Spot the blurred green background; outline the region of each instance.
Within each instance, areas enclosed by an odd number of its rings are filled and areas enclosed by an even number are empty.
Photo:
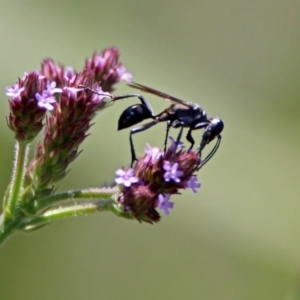
[[[42,58],[51,57],[58,62],[80,69],[85,59],[93,53],[109,46],[116,46],[120,49],[122,61],[134,76],[134,80],[186,100],[196,102],[205,108],[209,116],[219,116],[226,122],[221,147],[214,158],[201,170],[199,177],[202,187],[197,195],[187,191],[175,198],[175,209],[157,225],[149,225],[117,218],[111,214],[98,214],[57,222],[32,234],[19,234],[10,239],[0,250],[0,299],[151,299],[258,300],[295,299],[300,272],[300,204],[299,193],[300,157],[299,122],[300,94],[299,74],[300,68],[300,2],[272,0],[252,1],[231,0],[181,1],[121,1],[14,1],[2,0],[0,11],[0,82],[3,98],[0,113],[1,156],[0,189],[3,193],[10,179],[14,147],[13,135],[6,127],[5,116],[8,112],[7,98],[4,94],[5,86],[14,84],[24,71],[38,70]],[[116,169],[130,162],[128,130],[116,132],[118,115],[135,100],[125,100],[98,114],[90,135],[82,146],[84,150],[59,188],[64,189],[100,186],[112,180]],[[162,146],[166,125],[161,124],[135,137],[136,151],[141,153],[146,143]],[[146,95],[157,113],[166,107],[167,103],[151,96]],[[116,94],[132,92],[124,83],[117,88]],[[195,131],[194,136],[200,140],[201,132]]]

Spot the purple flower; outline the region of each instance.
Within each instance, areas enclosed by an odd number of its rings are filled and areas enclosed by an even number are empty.
[[[114,90],[113,85],[123,80],[131,81],[132,75],[127,71],[123,64],[119,62],[119,58],[120,54],[117,48],[112,47],[104,50],[100,53],[94,53],[91,59],[87,59],[85,66],[85,70],[94,74],[94,82],[100,82],[101,87],[105,91],[111,92]]]
[[[46,108],[45,109],[50,111],[54,109],[54,106],[51,104],[56,102],[55,98],[52,96],[49,97],[49,95],[46,91],[46,93],[43,92],[41,96],[39,93],[34,94],[37,101],[37,105],[42,108]]]
[[[94,60],[95,68],[102,69],[103,69],[104,65],[105,64],[107,59],[109,55],[109,52],[106,52],[105,55],[105,57],[99,56],[101,55],[96,55],[94,58]]]
[[[64,78],[66,81],[73,80],[75,77],[76,76],[74,71],[72,67],[66,67],[64,73]]]
[[[21,92],[24,91],[25,88],[23,87],[20,88],[18,83],[16,83],[13,87],[9,86],[6,87],[6,95],[10,97],[16,97],[20,96]]]
[[[183,143],[184,142],[179,141],[178,144],[174,139],[174,138],[170,136],[169,138],[171,142],[171,144],[169,148],[170,150],[174,151],[178,148],[183,148],[185,147]]]
[[[46,95],[46,92],[49,96],[53,96],[56,93],[62,93],[62,89],[60,88],[56,88],[56,82],[54,81],[50,82],[49,80],[47,83],[47,90],[43,91],[43,95],[45,93]]]
[[[84,90],[84,88],[67,87],[66,87],[64,87],[63,90],[63,92],[65,92],[72,97],[75,98],[77,94],[77,92]]]
[[[191,188],[193,192],[193,193],[197,193],[197,188],[200,188],[201,186],[201,184],[197,182],[198,179],[196,175],[193,175],[187,183],[187,186]]]
[[[38,70],[30,73],[24,72],[24,77],[23,75],[22,81],[23,81],[31,74],[36,74],[34,75],[38,76],[38,80],[41,80],[45,78],[45,76],[41,75],[39,71]]]
[[[163,155],[163,151],[162,153],[159,148],[155,147],[152,147],[148,144],[147,144],[144,150],[146,154],[145,162],[154,162],[158,159]]]
[[[178,163],[174,163],[173,166],[169,161],[165,161],[163,167],[166,172],[165,171],[164,178],[166,182],[168,182],[172,179],[173,181],[178,183],[179,182],[181,181],[179,177],[181,177],[184,173],[183,171],[179,171],[177,170],[179,165]]]
[[[169,213],[169,209],[173,208],[174,204],[174,203],[169,201],[170,199],[170,194],[168,194],[165,196],[161,194],[159,194],[158,199],[158,205],[157,205],[159,209],[161,209],[167,216]]]
[[[135,183],[139,181],[139,179],[138,178],[134,176],[134,170],[131,168],[126,171],[125,171],[122,169],[120,169],[116,171],[116,175],[118,176],[115,180],[115,181],[117,184],[121,184],[125,186],[126,187],[130,187],[132,183]]]
[[[62,89],[58,88],[56,88],[56,83],[55,81],[49,82],[51,81],[47,81],[46,85],[47,85],[46,91],[45,89],[42,93],[43,94],[36,93],[35,96],[36,99],[38,103],[37,103],[39,107],[44,108],[50,111],[54,109],[54,107],[52,104],[56,102],[56,100],[54,96],[52,96],[56,93],[62,93]]]
[[[122,65],[117,68],[117,73],[120,79],[120,80],[124,80],[128,82],[132,81],[132,74],[126,71],[126,70],[125,66]]]
[[[95,91],[98,92],[94,94],[93,98],[93,102],[96,103],[100,103],[102,99],[106,97],[108,98],[112,98],[112,95],[111,94],[107,92],[103,92],[102,88],[101,87],[100,85],[99,87],[97,87]]]
[[[145,154],[138,159],[133,166],[133,171],[129,176],[135,175],[139,181],[126,188],[122,185],[118,185],[121,192],[118,201],[125,211],[130,207],[130,217],[134,218],[142,222],[147,222],[151,223],[160,221],[160,216],[157,210],[161,209],[165,214],[169,214],[169,210],[175,205],[170,200],[171,195],[180,194],[180,190],[190,187],[194,192],[199,185],[196,180],[195,172],[199,171],[200,159],[199,154],[195,152],[182,149],[178,151],[170,150],[169,147],[166,151],[162,151],[157,148],[148,146],[145,149]],[[122,169],[121,178],[125,172]],[[123,178],[119,181],[123,184]],[[175,141],[171,147],[174,147]]]

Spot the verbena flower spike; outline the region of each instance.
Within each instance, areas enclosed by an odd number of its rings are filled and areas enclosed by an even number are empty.
[[[185,150],[179,145],[176,147],[171,137],[171,146],[164,152],[159,150],[158,148],[147,145],[145,149],[145,154],[136,161],[132,168],[125,170],[121,169],[116,172],[117,176],[115,180],[121,192],[118,201],[118,205],[123,211],[129,213],[134,218],[142,222],[147,222],[151,223],[160,221],[160,216],[156,209],[161,209],[165,214],[169,214],[169,210],[173,207],[173,203],[169,201],[171,196],[178,193],[181,189],[191,188],[195,193],[200,186],[197,182],[197,176],[195,173],[199,170],[200,164],[200,159],[198,154],[192,151]]]
[[[171,138],[169,148],[163,151],[155,147],[147,146],[143,155],[128,169],[123,168],[116,171],[115,186],[108,188],[94,188],[68,191],[56,193],[56,184],[66,176],[69,166],[79,155],[79,147],[88,135],[88,131],[96,114],[110,104],[115,85],[122,80],[130,81],[133,77],[119,60],[119,51],[115,48],[109,48],[100,53],[94,53],[92,57],[86,60],[82,70],[76,72],[73,68],[57,64],[50,57],[42,62],[40,70],[27,73],[14,84],[5,88],[10,110],[6,123],[13,133],[16,140],[16,148],[13,174],[3,198],[3,212],[0,217],[0,244],[14,232],[34,230],[50,223],[54,220],[99,211],[110,211],[121,217],[151,223],[160,221],[159,208],[165,214],[169,214],[174,205],[170,200],[172,195],[178,194],[180,190],[189,188],[195,193],[200,186],[196,173],[200,167],[200,159],[198,154],[192,151],[184,150],[184,146]],[[32,160],[28,159],[29,145],[42,130],[44,135],[37,145]]]

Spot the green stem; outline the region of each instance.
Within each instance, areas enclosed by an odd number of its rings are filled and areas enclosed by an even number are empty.
[[[9,220],[9,221],[5,223],[3,213],[0,217],[0,246],[13,232],[15,228],[16,230],[17,225],[15,220]]]
[[[122,205],[119,205],[117,199],[119,191],[118,188],[90,188],[92,189],[67,191],[52,195],[36,200],[35,212],[35,216],[25,217],[21,210],[14,219],[10,218],[5,219],[3,216],[0,216],[0,245],[5,241],[7,237],[11,235],[14,231],[21,230],[32,231],[50,223],[52,221],[69,217],[88,214],[100,211],[110,211],[117,215],[117,216],[129,219],[133,219],[132,215],[128,212],[124,212]]]
[[[20,228],[27,230],[35,229],[47,224],[54,220],[61,219],[68,217],[92,213],[98,211],[110,211],[121,217],[132,219],[131,215],[123,211],[122,207],[118,206],[117,197],[119,192],[119,188],[89,188],[91,189],[77,190],[72,190],[50,195],[41,199],[36,199],[35,211],[40,213],[37,217],[23,219],[20,224]]]
[[[9,185],[9,192],[6,194],[8,198],[4,200],[6,206],[4,212],[6,218],[8,214],[10,218],[15,218],[16,214],[17,206],[19,198],[25,172],[26,162],[27,164],[27,158],[29,150],[29,144],[17,142],[16,147],[15,159],[14,163],[14,167],[11,181]]]
[[[110,200],[104,199],[93,201],[75,205],[63,207],[60,207],[55,209],[51,209],[45,212],[43,215],[35,217],[22,220],[20,224],[20,228],[27,230],[31,230],[40,227],[49,223],[52,221],[80,215],[84,215],[92,213],[99,211],[110,211],[113,204],[115,200],[109,199]]]
[[[98,199],[107,199],[116,198],[119,191],[117,188],[89,188],[91,189],[77,190],[73,190],[62,192],[55,194],[36,200],[36,205],[35,207],[37,211],[46,209],[46,208],[66,202],[66,201],[75,203],[80,202],[85,200]]]
[[[23,229],[29,231],[37,229],[43,226],[48,224],[52,221],[81,215],[85,215],[96,212],[103,211],[110,211],[121,217],[128,219],[134,219],[130,214],[123,211],[121,207],[119,207],[113,199],[98,199],[96,200],[91,200],[88,202],[84,202],[80,204],[73,205],[64,207],[59,207],[54,209],[50,209],[42,215],[35,217],[22,220],[19,224],[19,229]]]

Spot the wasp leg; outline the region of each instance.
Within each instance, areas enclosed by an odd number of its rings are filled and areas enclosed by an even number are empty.
[[[123,99],[136,97],[139,98],[139,99],[143,105],[147,107],[147,108],[151,113],[153,117],[153,110],[151,106],[147,100],[141,95],[137,94],[131,94],[116,96],[98,93],[98,92],[90,88],[83,85],[78,85],[78,87],[80,87],[90,91],[93,93],[100,95],[102,95],[111,98],[111,101],[114,102],[114,101]]]
[[[135,128],[133,128],[130,132],[130,136],[129,138],[130,142],[131,160],[131,168],[135,160],[137,160],[134,148],[133,142],[132,135],[136,133],[141,132],[157,124],[159,121],[160,120],[156,119],[143,125],[139,127]]]
[[[176,152],[177,146],[178,146],[181,139],[182,134],[184,126],[183,128],[183,125],[180,129],[179,133],[176,140],[176,147],[174,152]]]
[[[166,152],[167,142],[168,136],[169,138],[169,133],[171,126],[171,122],[169,121],[168,120],[166,130],[166,134],[164,144],[164,152]]]
[[[171,123],[172,122],[168,121],[167,126],[167,130],[165,139],[164,148],[164,152],[166,152],[167,140],[167,139],[169,135],[169,131],[171,127]],[[180,129],[179,133],[176,140],[176,144],[174,145],[176,145],[174,153],[176,151],[177,147],[179,144],[181,139],[184,126],[181,126]]]
[[[111,95],[104,92],[102,93],[97,92],[97,91],[92,89],[92,88],[84,86],[85,85],[78,85],[78,88],[84,88],[84,89],[89,91],[93,93],[98,95],[107,97],[112,99],[115,97]]]
[[[193,147],[195,143],[194,138],[192,136],[191,131],[192,133],[192,129],[191,127],[188,131],[187,136],[186,134],[186,138],[191,144],[189,148],[189,151],[192,150]]]
[[[153,110],[151,106],[147,100],[141,95],[137,94],[126,94],[128,95],[112,96],[112,101],[120,100],[123,99],[136,97],[140,100],[143,105],[147,107],[147,108],[151,113],[153,116]]]

